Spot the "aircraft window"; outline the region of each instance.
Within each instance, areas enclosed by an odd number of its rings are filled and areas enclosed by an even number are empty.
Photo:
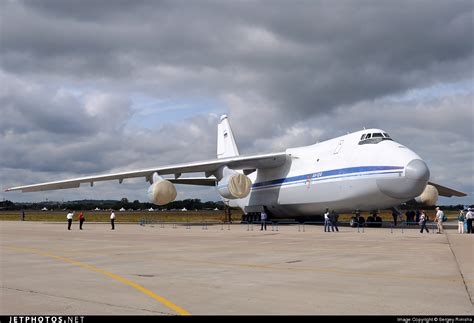
[[[370,133],[362,135],[360,140],[358,144],[360,145],[371,144],[378,144],[379,142],[387,140],[392,141],[392,140],[388,134],[384,132],[385,133]]]

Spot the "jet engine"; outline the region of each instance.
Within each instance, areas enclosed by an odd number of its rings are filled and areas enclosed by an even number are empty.
[[[424,205],[431,206],[436,205],[438,198],[439,194],[437,188],[432,185],[428,184],[425,188],[421,195],[420,195],[414,199],[416,203],[422,204]]]
[[[153,184],[149,187],[147,192],[149,200],[153,203],[159,205],[164,205],[174,201],[177,195],[176,189],[174,185],[169,181],[164,179],[160,176],[155,173],[153,176]]]
[[[245,175],[229,169],[225,168],[224,172],[224,176],[218,184],[218,191],[221,196],[228,199],[238,199],[245,198],[250,192],[252,184],[251,180]]]

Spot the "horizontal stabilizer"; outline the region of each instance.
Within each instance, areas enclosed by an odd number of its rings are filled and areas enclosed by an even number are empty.
[[[428,184],[435,186],[440,196],[449,197],[455,196],[459,197],[463,197],[467,195],[467,194],[464,193],[438,184],[432,182],[428,182]]]

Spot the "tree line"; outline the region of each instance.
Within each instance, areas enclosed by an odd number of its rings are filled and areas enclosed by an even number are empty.
[[[96,208],[103,209],[113,209],[118,210],[122,208],[129,210],[143,210],[151,208],[156,209],[164,209],[168,210],[185,208],[189,210],[212,210],[216,208],[220,210],[224,208],[223,202],[219,201],[218,202],[210,201],[203,202],[199,199],[193,199],[177,200],[162,206],[158,206],[148,202],[140,202],[138,199],[131,202],[126,198],[122,198],[121,200],[82,200],[62,202],[45,201],[43,202],[14,202],[7,200],[0,202],[0,210],[39,210],[46,208],[49,210],[61,210],[65,209],[72,210],[92,210]]]
[[[143,210],[151,208],[156,209],[164,209],[168,210],[185,208],[188,210],[212,210],[216,208],[220,210],[224,210],[224,204],[221,200],[216,202],[212,201],[203,202],[199,199],[189,199],[174,201],[163,206],[158,206],[148,202],[140,202],[138,199],[131,202],[125,197],[120,200],[81,200],[62,202],[45,201],[41,202],[13,202],[8,200],[0,201],[0,210],[39,210],[44,208],[56,210],[60,209],[79,210],[92,210],[96,208],[105,209],[113,209],[118,210],[122,208],[129,210]],[[443,210],[459,210],[464,208],[464,205],[459,204],[457,205],[448,205],[442,206]],[[407,205],[403,205],[398,208],[404,210],[415,209],[421,207]],[[435,206],[422,208],[429,210],[435,208]],[[472,204],[470,207],[474,207]]]

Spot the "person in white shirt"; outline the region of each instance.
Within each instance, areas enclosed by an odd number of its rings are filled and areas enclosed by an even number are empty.
[[[330,213],[328,208],[326,208],[326,212],[324,214],[324,232],[330,232],[330,226],[332,226],[330,218]]]
[[[115,228],[114,224],[115,220],[115,214],[113,210],[112,211],[110,217],[111,225],[111,229],[114,230]]]
[[[461,234],[465,233],[464,232],[464,225],[466,218],[466,211],[462,209],[459,214],[458,217],[458,232]]]
[[[426,232],[429,233],[429,231],[427,227],[426,226],[427,220],[428,222],[428,217],[424,210],[420,210],[420,216],[419,223],[421,226],[420,234],[421,232],[422,234],[425,228],[426,230]]]
[[[444,212],[438,207],[436,207],[437,212],[436,215],[436,219],[438,231],[437,233],[439,234],[444,232],[443,223],[442,225],[444,214]]]
[[[67,215],[68,226],[68,230],[71,230],[71,226],[74,212],[70,211],[69,212]]]
[[[473,208],[469,208],[467,214],[466,213],[467,229],[467,233],[470,234],[474,233],[472,224],[474,217],[474,210]]]

